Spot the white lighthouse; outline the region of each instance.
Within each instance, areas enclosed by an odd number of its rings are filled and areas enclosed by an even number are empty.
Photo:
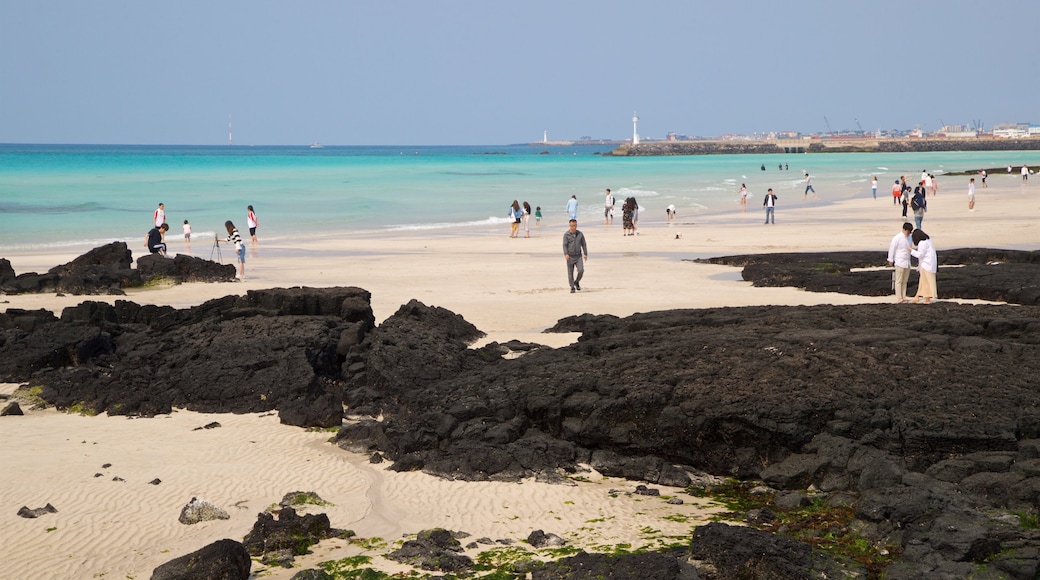
[[[547,134],[547,130],[545,131],[543,131],[543,143],[546,144],[548,143]]]
[[[637,128],[637,124],[639,119],[639,117],[634,114],[632,118],[633,126],[633,133],[632,144],[635,145],[639,144],[639,140]]]

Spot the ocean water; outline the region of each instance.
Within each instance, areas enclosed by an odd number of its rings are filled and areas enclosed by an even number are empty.
[[[245,233],[246,206],[252,204],[260,221],[258,238],[271,240],[334,232],[367,232],[425,230],[430,232],[499,231],[508,223],[507,209],[514,198],[541,207],[547,223],[563,224],[565,203],[572,194],[578,196],[580,221],[602,219],[602,191],[609,186],[618,200],[635,195],[642,209],[641,221],[664,218],[664,208],[673,203],[684,220],[707,214],[732,214],[738,222],[740,184],[747,183],[753,208],[769,186],[783,199],[803,195],[803,171],[809,171],[822,204],[869,194],[871,176],[878,176],[880,194],[888,196],[892,181],[904,173],[915,178],[923,168],[934,174],[1033,161],[1028,152],[974,152],[882,154],[793,154],[615,158],[601,155],[611,147],[522,145],[451,147],[310,147],[33,145],[0,145],[0,254],[127,241],[134,249],[150,228],[153,210],[162,201],[173,238],[180,238],[183,220],[190,220],[196,238],[210,239],[229,218]]]

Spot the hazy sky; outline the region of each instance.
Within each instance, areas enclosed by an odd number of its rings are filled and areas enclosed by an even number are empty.
[[[1036,0],[877,0],[866,2],[835,0],[628,0],[401,0],[204,1],[8,0],[0,3],[0,143],[226,144],[228,115],[232,115],[236,144],[504,144],[554,139],[631,138],[633,113],[640,115],[639,135],[662,138],[669,132],[702,136],[782,130],[826,131],[825,116],[834,130],[908,128],[936,129],[943,123],[1040,122],[1040,12]]]

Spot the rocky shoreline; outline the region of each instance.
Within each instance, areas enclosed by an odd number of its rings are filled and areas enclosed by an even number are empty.
[[[558,349],[517,342],[468,347],[482,332],[455,313],[413,301],[376,326],[366,290],[358,288],[295,288],[252,291],[185,309],[87,301],[56,316],[49,312],[11,309],[0,315],[0,381],[27,383],[41,403],[91,413],[155,416],[177,407],[213,412],[277,411],[283,424],[341,428],[334,440],[343,448],[388,458],[394,470],[420,470],[451,479],[515,481],[529,477],[562,482],[590,466],[605,475],[711,492],[709,473],[760,486],[771,502],[741,515],[751,527],[703,526],[693,534],[688,550],[667,556],[683,563],[669,578],[814,577],[839,569],[850,577],[931,578],[995,577],[1034,578],[1040,571],[1040,534],[1035,527],[1040,499],[1040,333],[1035,252],[967,249],[943,253],[943,264],[1018,273],[1000,278],[968,273],[956,284],[943,282],[941,298],[1018,297],[1019,306],[958,304],[753,307],[652,312],[625,317],[584,315],[564,319],[548,332],[581,332],[578,343]],[[851,270],[877,261],[876,253],[735,256],[711,261],[745,265],[745,279],[846,292],[883,285],[886,272]],[[802,496],[849,510],[849,520],[833,524],[888,555],[880,566],[820,556],[811,538],[793,537],[775,524],[776,514],[800,505]]]
[[[1008,139],[980,138],[972,139],[918,138],[882,139],[816,139],[767,140],[763,141],[662,141],[642,142],[638,144],[624,143],[608,154],[614,156],[657,156],[735,154],[817,153],[879,152],[884,153],[967,151],[1040,151],[1040,138]]]

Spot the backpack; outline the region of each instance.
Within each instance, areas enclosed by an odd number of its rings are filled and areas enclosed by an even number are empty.
[[[921,207],[921,206],[918,202],[919,197],[915,195],[912,199],[910,203],[910,206],[913,211],[918,211]]]

